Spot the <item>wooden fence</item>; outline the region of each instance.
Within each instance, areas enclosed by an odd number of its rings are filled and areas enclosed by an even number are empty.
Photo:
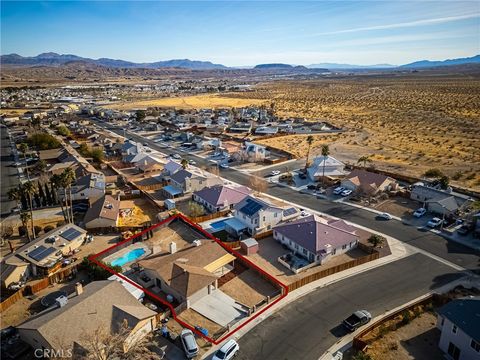
[[[401,308],[394,312],[371,324],[366,328],[354,337],[353,342],[353,347],[358,350],[362,351],[372,342],[377,339],[373,338],[368,341],[365,340],[364,337],[376,329],[382,326],[389,321],[394,319],[403,313],[407,311],[412,311],[421,306],[436,305],[442,305],[449,301],[448,298],[438,294],[432,294],[427,297]],[[394,322],[388,327],[384,327],[385,331],[391,331],[395,330],[398,326],[398,322]],[[403,320],[399,320],[400,322]]]
[[[14,304],[18,301],[22,299],[25,296],[23,295],[24,289],[20,289],[9,297],[0,303],[0,313],[4,311]]]
[[[200,223],[206,221],[211,220],[225,216],[230,213],[230,210],[228,209],[226,210],[225,210],[214,213],[201,216],[193,217],[187,216],[191,222]]]
[[[164,186],[162,183],[146,185],[141,185],[137,183],[135,183],[135,186],[140,190],[146,191],[151,190],[159,190],[163,188]]]
[[[336,273],[368,262],[379,258],[379,252],[373,249],[371,254],[352,260],[348,262],[331,267],[319,272],[308,275],[300,279],[289,284],[288,287],[289,291],[295,290],[311,282],[318,280],[322,278]]]
[[[259,234],[257,234],[253,236],[257,241],[271,236],[273,235],[273,229]]]

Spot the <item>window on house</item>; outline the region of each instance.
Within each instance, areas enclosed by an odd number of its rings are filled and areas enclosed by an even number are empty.
[[[480,352],[480,343],[479,343],[472,339],[471,342],[470,346],[477,352]]]
[[[258,224],[258,219],[256,217],[255,222],[255,224]]]
[[[346,243],[345,245],[342,246],[342,249],[346,249],[347,247]]]
[[[264,223],[266,219],[264,215],[263,218]]]
[[[298,244],[295,244],[295,249],[298,250],[299,248]]]
[[[457,332],[457,327],[458,326],[454,325],[452,327],[452,333],[456,334]]]
[[[307,255],[308,253],[306,249],[303,249],[302,251],[304,255]]]
[[[278,214],[279,213],[274,213],[274,217],[276,218]]]
[[[448,354],[455,360],[459,360],[460,354],[460,349],[454,344],[450,342],[448,348]]]

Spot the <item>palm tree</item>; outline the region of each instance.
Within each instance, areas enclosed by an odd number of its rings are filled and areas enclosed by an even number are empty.
[[[51,176],[50,181],[52,185],[52,197],[56,197],[55,195],[62,186],[62,178],[59,174],[55,174]],[[64,209],[63,203],[64,204],[63,200],[65,199],[66,190],[64,188],[63,191],[64,197],[59,199],[61,201],[59,201],[62,211],[62,213],[66,222],[69,222],[68,216],[68,212]]]
[[[13,188],[11,188],[7,193],[8,198],[12,201],[14,201],[16,202],[16,206],[18,206],[21,198],[21,192],[19,188],[17,187]]]
[[[362,163],[363,161],[363,165],[364,169],[366,166],[366,162],[370,163],[373,161],[370,159],[370,155],[364,155],[366,156],[362,156],[358,159],[357,164]]]
[[[184,169],[186,169],[187,168],[189,163],[188,164],[188,160],[184,159],[181,160],[181,164],[183,168]]]
[[[312,135],[309,135],[306,139],[306,141],[308,145],[307,153],[306,157],[305,170],[308,168],[309,164],[309,158],[312,142],[313,144],[314,139]]]
[[[28,149],[28,144],[24,143],[22,143],[19,145],[19,149],[22,153],[24,158],[25,164],[25,169],[27,176],[28,181],[30,181],[28,166],[26,158],[26,154],[29,148]]]
[[[328,145],[323,145],[322,144],[321,153],[323,157],[323,166],[322,183],[322,188],[324,185],[324,178],[326,162],[329,155],[330,154],[329,147]]]
[[[31,218],[30,218],[32,230],[33,239],[37,238],[36,237],[34,226],[33,213],[33,202],[32,200],[35,193],[36,195],[36,189],[35,184],[30,181],[27,181],[27,182],[23,184],[23,190],[24,192],[27,196],[29,201],[30,213]]]
[[[73,199],[71,190],[72,184],[75,181],[76,177],[75,170],[74,172],[73,168],[69,167],[70,168],[66,168],[63,172],[62,175],[64,178],[66,187],[69,191],[70,207],[70,219],[73,224]]]
[[[28,222],[31,218],[31,217],[30,213],[26,211],[22,211],[20,214],[20,219],[22,224],[26,231],[28,240],[30,241],[31,239],[30,234],[28,230]]]

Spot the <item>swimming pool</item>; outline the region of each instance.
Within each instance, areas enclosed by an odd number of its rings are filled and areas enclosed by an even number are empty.
[[[111,262],[112,267],[113,266],[122,266],[126,264],[135,260],[146,253],[145,249],[141,248],[137,248],[137,249],[132,250],[127,253]]]
[[[224,229],[225,225],[225,222],[229,219],[224,219],[222,220],[210,223],[210,227],[211,227],[216,230],[220,230]]]

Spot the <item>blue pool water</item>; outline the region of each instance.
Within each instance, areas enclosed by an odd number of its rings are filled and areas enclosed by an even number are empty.
[[[210,222],[210,227],[214,228],[216,230],[220,230],[224,229],[225,225],[225,222],[229,219],[226,219],[218,221],[211,223]]]
[[[131,251],[120,257],[111,262],[111,265],[116,266],[122,266],[127,263],[131,262],[143,255],[146,251],[142,248],[138,248],[138,249],[131,250]]]

